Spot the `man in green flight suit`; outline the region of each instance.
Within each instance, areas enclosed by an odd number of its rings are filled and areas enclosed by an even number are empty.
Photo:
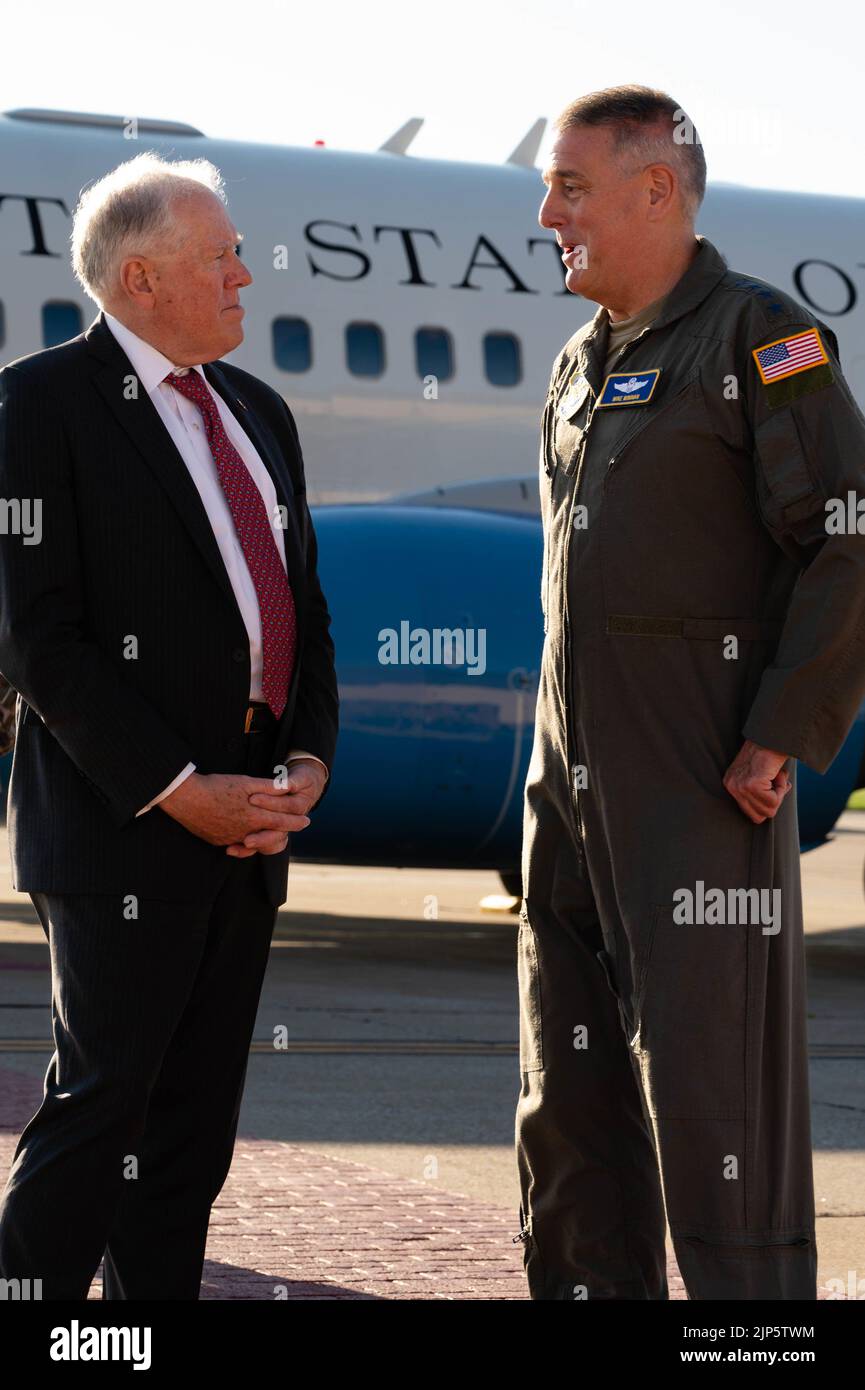
[[[539,220],[562,245],[567,289],[602,306],[555,359],[542,425],[540,488],[545,543],[542,588],[545,631],[533,754],[526,783],[519,957],[522,1085],[516,1127],[526,1273],[534,1299],[666,1299],[665,1215],[689,1299],[816,1299],[816,1251],[806,1036],[804,950],[795,787],[797,759],[822,774],[839,751],[865,693],[865,536],[826,525],[834,500],[865,496],[865,422],[842,375],[833,331],[779,288],[729,270],[719,251],[693,228],[705,187],[705,160],[692,125],[670,96],[640,86],[584,96],[559,116]]]

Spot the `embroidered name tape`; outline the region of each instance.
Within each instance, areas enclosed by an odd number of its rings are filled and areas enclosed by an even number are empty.
[[[810,329],[780,339],[752,351],[762,381],[766,386],[829,361],[817,329]]]
[[[631,406],[645,404],[651,399],[661,373],[661,369],[649,369],[636,373],[613,373],[606,378],[596,408],[602,408],[620,406]]]

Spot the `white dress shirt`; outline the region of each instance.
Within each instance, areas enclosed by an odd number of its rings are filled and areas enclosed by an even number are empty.
[[[248,635],[250,655],[250,700],[261,700],[263,654],[261,625],[257,595],[208,443],[201,412],[197,406],[163,380],[170,371],[183,375],[190,369],[198,372],[215,402],[226,434],[248,469],[262,497],[268,516],[274,520],[273,531],[279,557],[287,573],[284,529],[276,523],[279,505],[273,480],[252,443],[227,405],[211,388],[200,365],[192,368],[177,367],[152,345],[140,338],[111,314],[104,312],[104,319],[130,361],[142,388],[147,392],[183,460],[198,491],[214,533]],[[196,769],[191,761],[158,796],[135,814],[142,815],[169,794]],[[286,762],[306,758],[315,760],[328,771],[322,760],[300,750],[292,750]]]

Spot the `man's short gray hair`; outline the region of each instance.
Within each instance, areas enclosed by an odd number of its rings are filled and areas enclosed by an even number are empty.
[[[71,238],[73,271],[84,289],[100,306],[112,294],[122,259],[129,254],[149,254],[176,249],[183,243],[175,212],[177,201],[204,187],[226,202],[221,172],[206,159],[168,161],[153,152],[145,152],[123,163],[81,192],[74,215]]]
[[[706,193],[706,160],[695,127],[678,103],[665,92],[638,85],[625,85],[595,92],[580,98],[564,109],[554,123],[554,129],[561,133],[580,126],[607,126],[614,135],[616,151],[632,172],[653,162],[669,164],[678,174],[685,213],[693,222]]]

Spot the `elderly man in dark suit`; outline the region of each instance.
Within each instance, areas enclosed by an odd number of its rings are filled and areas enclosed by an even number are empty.
[[[204,161],[168,163],[147,153],[118,167],[84,194],[74,217],[73,262],[78,278],[103,311],[82,337],[11,363],[0,375],[0,494],[32,501],[40,517],[38,541],[9,534],[0,544],[0,668],[19,693],[8,822],[15,888],[29,892],[51,945],[54,1047],[41,1106],[21,1136],[0,1212],[0,1275],[42,1280],[43,1298],[84,1299],[104,1253],[106,1298],[197,1299],[211,1207],[229,1171],[251,1036],[277,908],[285,900],[290,836],[306,827],[328,779],[336,742],[338,704],[328,609],[319,584],[300,444],[291,413],[274,389],[219,359],[243,341],[241,289],[250,283],[216,168]]]

